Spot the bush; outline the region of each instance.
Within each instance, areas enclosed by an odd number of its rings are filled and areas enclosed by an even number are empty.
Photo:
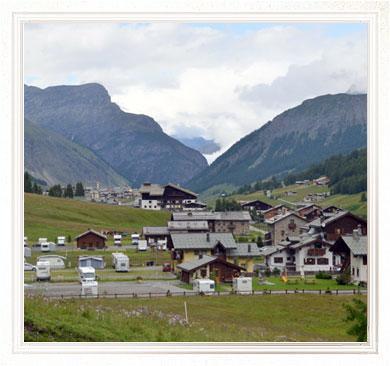
[[[271,276],[271,272],[269,268],[270,267],[267,267],[264,272],[264,274],[266,277],[270,277]]]
[[[272,272],[272,274],[276,277],[280,275],[280,270],[276,267],[275,267]]]
[[[332,276],[329,274],[321,271],[319,272],[315,275],[316,280],[317,279],[332,279]]]
[[[339,275],[336,279],[337,284],[340,285],[345,285],[349,284],[351,280],[350,276],[349,271],[346,270],[345,272]]]

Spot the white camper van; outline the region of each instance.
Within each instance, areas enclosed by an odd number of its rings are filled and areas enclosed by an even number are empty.
[[[119,246],[121,246],[122,235],[118,234],[115,234],[114,237],[114,245]]]
[[[167,241],[166,239],[164,240],[158,240],[157,243],[157,249],[160,250],[164,250],[164,252],[167,248]]]
[[[57,245],[60,246],[64,246],[65,244],[65,236],[58,236],[57,239]]]
[[[51,242],[42,242],[41,245],[41,251],[43,252],[47,252],[54,251],[56,247],[55,243]]]
[[[50,263],[47,261],[38,261],[36,265],[36,277],[37,281],[43,281],[47,280],[49,281],[51,277],[50,268]]]
[[[96,281],[96,273],[95,268],[91,267],[78,267],[79,277],[79,281],[81,284],[85,282]]]
[[[238,294],[251,294],[252,292],[252,278],[248,277],[240,277],[236,278],[233,278],[233,291]]]
[[[138,242],[140,238],[140,235],[138,234],[132,234],[131,236],[131,240],[133,245],[138,245]]]
[[[145,240],[139,240],[138,243],[138,248],[137,246],[138,251],[146,251],[147,249],[147,241]]]
[[[193,290],[197,291],[197,292],[206,294],[210,294],[215,292],[215,281],[208,279],[195,279],[193,283]]]
[[[96,281],[87,281],[81,283],[81,296],[88,297],[97,297],[98,295],[98,282]]]
[[[129,270],[129,257],[126,255],[122,253],[112,253],[112,265],[116,272],[128,272]]]

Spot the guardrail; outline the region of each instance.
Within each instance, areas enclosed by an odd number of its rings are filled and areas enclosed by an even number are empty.
[[[74,298],[79,298],[81,299],[90,298],[147,298],[176,297],[180,296],[184,297],[189,296],[245,296],[274,295],[310,294],[317,295],[362,295],[367,294],[367,290],[357,288],[359,289],[345,290],[338,290],[340,289],[332,290],[325,289],[313,290],[301,290],[297,289],[293,290],[265,290],[255,291],[256,290],[249,291],[223,291],[207,292],[179,291],[169,292],[171,291],[154,293],[150,292],[146,293],[116,293],[112,294],[106,293],[101,293],[96,295],[66,294],[60,294],[62,295],[54,294],[50,295],[39,293],[36,294],[32,293],[27,294],[30,296],[41,296],[49,298],[61,299]]]

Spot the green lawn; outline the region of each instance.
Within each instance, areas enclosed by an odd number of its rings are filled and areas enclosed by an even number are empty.
[[[55,241],[57,237],[62,235],[74,237],[90,228],[95,229],[99,231],[103,229],[122,231],[130,233],[136,232],[140,233],[143,226],[166,226],[170,216],[169,212],[161,211],[151,211],[120,206],[115,206],[81,201],[77,200],[57,198],[31,194],[24,194],[24,235],[27,236],[30,243],[37,241],[39,237],[47,237],[49,241]]]
[[[345,332],[351,326],[344,321],[346,314],[342,304],[352,302],[352,296],[295,294],[293,295],[237,296],[210,297],[206,296],[186,297],[172,297],[148,299],[83,299],[61,300],[25,297],[25,342],[45,341],[53,342],[157,341],[190,342],[248,341],[262,342],[267,341],[328,341],[335,342],[356,340]],[[187,304],[189,325],[184,322],[184,300]],[[364,300],[365,296],[358,296]]]

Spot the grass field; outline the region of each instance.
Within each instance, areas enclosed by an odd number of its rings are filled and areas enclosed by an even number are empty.
[[[140,233],[143,226],[165,226],[170,216],[169,212],[159,211],[151,211],[126,207],[84,202],[78,200],[66,199],[30,194],[24,194],[24,235],[28,237],[29,242],[37,241],[39,237],[47,237],[49,241],[55,241],[57,237],[61,235],[74,237],[83,232],[89,228],[99,230],[104,229],[122,231],[131,233],[136,232]]]
[[[42,298],[25,297],[25,321],[24,326],[26,342],[44,341],[83,342],[126,341],[171,341],[176,342],[185,341],[189,342],[234,341],[320,341],[355,341],[354,337],[345,333],[350,326],[344,321],[346,314],[342,304],[352,302],[352,296],[295,294],[293,295],[194,297],[174,297],[150,299],[96,299],[50,300]],[[187,302],[189,324],[186,324],[184,316],[184,301]],[[358,296],[364,301],[365,296]]]

